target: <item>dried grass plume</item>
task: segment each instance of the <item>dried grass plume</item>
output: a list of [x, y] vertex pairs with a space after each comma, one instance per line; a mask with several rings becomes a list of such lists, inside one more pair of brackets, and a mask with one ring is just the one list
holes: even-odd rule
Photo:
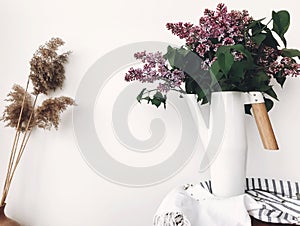
[[[32, 98], [30, 94], [22, 87], [19, 85], [15, 84], [13, 87], [11, 92], [7, 95], [7, 99], [4, 100], [11, 103], [10, 104], [6, 106], [1, 119], [2, 121], [7, 122], [5, 126], [12, 127], [16, 129], [17, 129], [23, 101], [24, 99], [23, 111], [22, 109], [22, 114], [18, 130], [24, 132], [27, 126], [30, 116], [34, 109], [33, 107]], [[31, 129], [34, 125], [34, 121], [33, 117], [29, 126], [28, 129]]]
[[50, 130], [53, 127], [58, 130], [58, 126], [60, 121], [60, 114], [67, 109], [68, 105], [69, 106], [75, 105], [75, 101], [71, 98], [63, 96], [62, 97], [54, 98], [50, 98], [44, 101], [43, 101], [42, 105], [37, 108], [35, 114], [36, 121], [36, 125], [40, 128], [46, 129]]
[[[36, 127], [50, 130], [53, 127], [58, 130], [61, 113], [66, 110], [68, 106], [75, 105], [74, 100], [68, 97], [49, 98], [42, 102], [40, 106], [36, 107], [41, 94], [47, 95], [50, 91], [54, 91], [59, 88], [62, 88], [65, 77], [65, 73], [64, 64], [67, 63], [70, 52], [66, 52], [61, 54], [57, 53], [58, 48], [65, 43], [59, 38], [53, 38], [44, 45], [40, 46], [38, 50], [34, 54], [30, 62], [30, 73], [28, 77], [25, 90], [21, 85], [14, 85], [6, 100], [8, 103], [4, 110], [2, 118], [0, 120], [4, 121], [6, 126], [12, 127], [16, 130], [13, 138], [13, 142], [11, 150], [1, 199], [0, 206], [4, 205], [8, 194], [16, 171], [33, 130]], [[29, 92], [28, 89], [30, 87], [30, 80], [34, 89]]]
[[64, 45], [64, 41], [59, 38], [53, 38], [44, 45], [40, 46], [33, 56], [30, 62], [30, 73], [29, 77], [31, 80], [34, 87], [34, 94], [36, 95], [42, 93], [47, 95], [50, 91], [54, 91], [58, 88], [62, 88], [65, 77], [65, 73], [64, 64], [68, 62], [68, 57], [70, 53], [69, 51], [58, 55], [57, 51], [60, 46]]

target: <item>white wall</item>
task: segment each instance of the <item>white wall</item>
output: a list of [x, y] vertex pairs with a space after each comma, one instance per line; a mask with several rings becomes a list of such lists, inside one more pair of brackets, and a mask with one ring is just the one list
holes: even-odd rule
[[[180, 41], [165, 29], [165, 22], [186, 21], [197, 21], [205, 8], [214, 8], [219, 1], [171, 0], [158, 1], [130, 0], [125, 1], [119, 0], [105, 1], [87, 0], [83, 1], [59, 0], [46, 1], [30, 0], [18, 1], [0, 0], [0, 26], [1, 30], [0, 47], [0, 68], [1, 80], [0, 87], [1, 111], [4, 105], [3, 100], [14, 82], [24, 84], [29, 71], [29, 61], [35, 49], [51, 37], [58, 36], [66, 41], [66, 48], [73, 51], [67, 69], [66, 86], [61, 93], [75, 97], [76, 90], [88, 68], [102, 55], [120, 46], [139, 41], [163, 41], [181, 45]], [[197, 173], [200, 150], [196, 151], [192, 159], [181, 172], [169, 180], [158, 185], [142, 188], [125, 187], [108, 182], [91, 170], [82, 158], [76, 144], [72, 124], [72, 114], [69, 110], [63, 117], [60, 130], [48, 132], [36, 131], [33, 135], [15, 178], [8, 200], [8, 213], [24, 225], [39, 226], [118, 226], [129, 225], [133, 226], [150, 225], [154, 212], [163, 196], [173, 187], [186, 182], [199, 180], [205, 176]], [[300, 78], [288, 79], [283, 91], [276, 86], [280, 100], [270, 114], [282, 150], [276, 153], [263, 151], [253, 119], [247, 117], [247, 126], [249, 137], [248, 175], [299, 180], [299, 140], [300, 124], [298, 118], [300, 107], [298, 97], [300, 93]], [[271, 15], [271, 10], [288, 9], [292, 16], [291, 28], [287, 36], [289, 47], [300, 48], [298, 40], [300, 15], [299, 11], [300, 7], [297, 0], [281, 1], [268, 0], [264, 1], [252, 1], [228, 0], [224, 2], [232, 9], [248, 9], [256, 19]], [[1, 147], [0, 160], [0, 178], [2, 183], [13, 132], [0, 126]]]

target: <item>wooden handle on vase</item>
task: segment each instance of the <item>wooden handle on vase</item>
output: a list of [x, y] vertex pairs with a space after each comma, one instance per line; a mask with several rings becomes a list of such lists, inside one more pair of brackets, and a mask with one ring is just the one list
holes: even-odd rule
[[269, 118], [265, 104], [266, 103], [254, 103], [256, 104], [252, 104], [252, 107], [257, 126], [260, 134], [261, 139], [263, 143], [265, 149], [270, 150], [279, 150], [278, 146], [273, 129]]

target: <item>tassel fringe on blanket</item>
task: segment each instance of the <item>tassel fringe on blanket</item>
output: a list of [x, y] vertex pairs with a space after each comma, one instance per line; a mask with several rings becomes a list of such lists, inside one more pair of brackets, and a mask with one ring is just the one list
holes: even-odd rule
[[170, 212], [172, 213], [168, 213], [157, 216], [155, 216], [154, 221], [154, 225], [157, 226], [191, 226], [190, 222], [188, 221], [182, 213], [178, 213]]

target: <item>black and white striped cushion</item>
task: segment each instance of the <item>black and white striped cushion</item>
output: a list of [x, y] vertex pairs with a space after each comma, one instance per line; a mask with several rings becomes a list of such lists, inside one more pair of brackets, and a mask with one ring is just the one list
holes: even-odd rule
[[262, 204], [263, 208], [258, 210], [249, 211], [249, 214], [254, 217], [265, 222], [276, 223], [296, 224], [300, 225], [300, 202], [299, 183], [295, 182], [279, 180], [272, 179], [250, 178], [246, 178], [246, 193], [253, 197], [256, 201]]
[[[263, 208], [256, 210], [249, 211], [249, 214], [255, 218], [265, 222], [271, 223], [275, 223], [292, 224], [300, 225], [300, 198], [299, 183], [295, 182], [280, 180], [271, 179], [251, 178], [246, 178], [245, 188], [245, 192], [252, 197], [258, 202], [261, 203]], [[199, 183], [202, 187], [212, 193], [212, 188], [211, 181], [204, 181]]]

